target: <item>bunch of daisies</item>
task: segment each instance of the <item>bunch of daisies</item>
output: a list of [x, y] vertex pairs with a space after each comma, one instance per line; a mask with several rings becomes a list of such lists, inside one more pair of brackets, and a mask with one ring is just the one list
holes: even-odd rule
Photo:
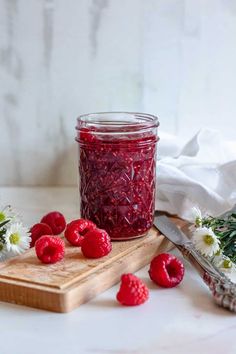
[[12, 210], [11, 206], [7, 206], [0, 210], [0, 261], [2, 261], [20, 254], [22, 253], [30, 247], [30, 243], [31, 239], [30, 234], [28, 228], [24, 227], [18, 215]]
[[192, 240], [194, 244], [196, 249], [204, 256], [208, 258], [213, 264], [223, 272], [235, 274], [236, 270], [236, 214], [234, 213], [229, 214], [226, 218], [215, 217], [215, 218], [208, 215], [203, 216], [201, 212], [198, 208], [192, 208], [192, 220], [194, 224], [190, 228], [192, 235]]

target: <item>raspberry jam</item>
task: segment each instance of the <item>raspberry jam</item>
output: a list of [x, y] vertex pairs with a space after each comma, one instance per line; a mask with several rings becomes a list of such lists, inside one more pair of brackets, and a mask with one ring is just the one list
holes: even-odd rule
[[98, 113], [79, 117], [77, 128], [78, 133], [76, 139], [79, 143], [79, 163], [81, 210], [81, 217], [93, 221], [100, 228], [105, 229], [113, 240], [124, 240], [144, 236], [151, 227], [153, 222], [155, 203], [155, 170], [157, 131], [158, 121], [156, 117], [148, 115], [129, 113]]

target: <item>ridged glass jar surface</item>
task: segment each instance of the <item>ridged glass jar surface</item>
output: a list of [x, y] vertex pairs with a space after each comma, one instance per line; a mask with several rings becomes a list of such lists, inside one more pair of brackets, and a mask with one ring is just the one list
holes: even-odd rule
[[80, 209], [81, 217], [91, 220], [100, 228], [105, 229], [113, 240], [126, 240], [138, 237], [144, 236], [151, 227], [153, 222], [155, 203], [156, 165], [156, 144], [158, 140], [157, 129], [159, 123], [157, 117], [148, 114], [117, 112], [108, 112], [83, 115], [77, 119], [77, 140], [79, 147], [79, 185], [81, 202]]

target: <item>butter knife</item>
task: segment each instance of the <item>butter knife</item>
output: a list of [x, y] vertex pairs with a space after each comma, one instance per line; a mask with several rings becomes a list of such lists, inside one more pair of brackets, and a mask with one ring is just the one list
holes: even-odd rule
[[236, 284], [235, 284], [221, 272], [210, 262], [198, 252], [191, 241], [187, 237], [167, 216], [163, 215], [155, 216], [154, 222], [154, 226], [176, 246], [187, 260], [193, 265], [200, 275], [211, 291], [213, 295], [215, 302], [219, 305], [223, 307], [228, 309], [233, 312], [236, 312]]

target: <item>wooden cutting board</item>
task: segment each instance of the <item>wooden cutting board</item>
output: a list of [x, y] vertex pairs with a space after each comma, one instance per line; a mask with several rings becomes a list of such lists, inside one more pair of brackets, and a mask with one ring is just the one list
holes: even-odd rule
[[[33, 248], [16, 258], [0, 263], [0, 301], [8, 302], [56, 312], [68, 312], [91, 299], [100, 293], [111, 287], [119, 281], [121, 274], [129, 272], [134, 272], [148, 264], [155, 255], [168, 250], [171, 248], [171, 244], [153, 228], [146, 237], [141, 238], [130, 241], [114, 242], [112, 251], [108, 256], [98, 259], [85, 259], [79, 248], [73, 247], [66, 243], [66, 252], [65, 259], [58, 263], [51, 265], [42, 264], [36, 257], [34, 248]], [[173, 219], [177, 224], [183, 223], [177, 219]]]

